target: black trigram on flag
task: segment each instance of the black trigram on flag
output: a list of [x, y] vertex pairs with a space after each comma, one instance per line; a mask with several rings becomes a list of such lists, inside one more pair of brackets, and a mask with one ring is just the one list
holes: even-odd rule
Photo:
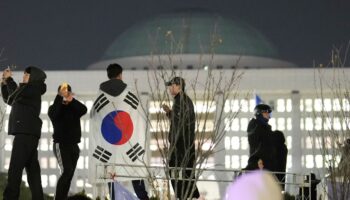
[[105, 106], [110, 102], [104, 94], [102, 93], [95, 101], [93, 105], [93, 109], [97, 112], [98, 112]]
[[111, 153], [99, 146], [97, 146], [93, 154], [93, 158], [94, 157], [102, 162], [107, 163], [110, 158], [112, 155], [112, 153]]
[[129, 92], [128, 93], [125, 99], [124, 98], [124, 102], [125, 102], [131, 106], [132, 108], [136, 110], [138, 105], [139, 105], [139, 101], [137, 97], [133, 93]]
[[132, 161], [133, 162], [140, 156], [144, 154], [145, 152], [145, 151], [139, 143], [136, 143], [132, 148], [128, 150], [126, 154], [127, 154]]

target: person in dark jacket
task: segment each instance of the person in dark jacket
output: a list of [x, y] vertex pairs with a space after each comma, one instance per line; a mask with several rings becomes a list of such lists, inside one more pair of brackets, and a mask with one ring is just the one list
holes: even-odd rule
[[55, 200], [63, 200], [67, 199], [68, 194], [71, 183], [79, 156], [80, 152], [78, 145], [80, 143], [81, 135], [81, 131], [80, 118], [87, 113], [87, 107], [73, 97], [72, 89], [70, 85], [66, 83], [64, 83], [58, 87], [58, 93], [55, 98], [54, 103], [49, 107], [48, 114], [53, 125], [54, 131], [53, 135], [54, 149], [54, 154], [58, 161], [61, 171], [61, 175], [57, 183], [55, 198]]
[[1, 88], [3, 99], [8, 105], [12, 106], [9, 118], [8, 131], [8, 135], [14, 135], [13, 145], [8, 174], [8, 182], [3, 194], [3, 200], [17, 200], [19, 196], [23, 170], [25, 167], [27, 175], [27, 179], [32, 195], [32, 199], [39, 200], [43, 200], [43, 191], [41, 183], [41, 174], [38, 159], [38, 144], [41, 134], [42, 121], [39, 116], [41, 109], [41, 97], [46, 91], [46, 85], [44, 82], [46, 78], [46, 74], [40, 69], [34, 66], [30, 66], [25, 69], [23, 77], [23, 82], [18, 86], [12, 77], [12, 73], [9, 68], [4, 70], [2, 78]]
[[273, 169], [274, 172], [277, 172], [276, 176], [281, 186], [282, 190], [286, 189], [285, 188], [285, 174], [286, 170], [287, 158], [288, 151], [287, 147], [285, 143], [285, 137], [283, 133], [283, 132], [276, 130], [277, 131], [273, 131], [272, 138], [273, 148], [275, 148], [275, 165]]
[[[100, 84], [100, 90], [114, 97], [119, 95], [124, 91], [127, 86], [127, 84], [123, 82], [123, 78], [122, 75], [123, 69], [119, 64], [115, 63], [111, 64], [107, 67], [107, 76], [110, 79]], [[149, 199], [144, 180], [138, 179], [134, 179], [136, 180], [132, 180], [132, 185], [137, 197], [142, 200], [147, 200]], [[112, 189], [111, 194], [113, 200], [114, 198], [114, 192]], [[109, 185], [112, 186], [108, 188], [114, 188], [114, 186]]]
[[[195, 198], [199, 198], [200, 196], [198, 189], [192, 181], [185, 181], [181, 180], [181, 177], [185, 179], [195, 179], [195, 171], [186, 169], [187, 168], [195, 168], [196, 159], [195, 152], [195, 114], [192, 100], [187, 95], [185, 92], [185, 82], [183, 78], [179, 77], [174, 77], [172, 80], [166, 83], [171, 94], [174, 98], [174, 102], [171, 110], [167, 105], [161, 106], [170, 120], [170, 128], [168, 137], [169, 143], [169, 152], [170, 156], [169, 163], [169, 167], [174, 169], [170, 170], [171, 181], [176, 197], [180, 199]], [[179, 174], [181, 170], [182, 174]]]
[[244, 170], [254, 170], [259, 169], [258, 164], [259, 160], [263, 163], [264, 169], [268, 170], [273, 171], [275, 166], [274, 160], [275, 150], [273, 146], [271, 125], [267, 124], [270, 118], [271, 109], [269, 105], [263, 104], [258, 104], [254, 110], [255, 114], [255, 118], [250, 119], [247, 130], [248, 134], [249, 150], [249, 155], [248, 164]]

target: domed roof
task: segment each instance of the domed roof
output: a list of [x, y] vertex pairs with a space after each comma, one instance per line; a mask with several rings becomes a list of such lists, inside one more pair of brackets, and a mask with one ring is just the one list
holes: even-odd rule
[[238, 21], [225, 18], [212, 13], [204, 12], [182, 12], [162, 15], [141, 22], [131, 27], [124, 32], [112, 43], [103, 56], [102, 60], [108, 60], [136, 56], [162, 55], [171, 54], [208, 54], [243, 55], [273, 58], [278, 58], [278, 54], [276, 49], [260, 32], [248, 25]]

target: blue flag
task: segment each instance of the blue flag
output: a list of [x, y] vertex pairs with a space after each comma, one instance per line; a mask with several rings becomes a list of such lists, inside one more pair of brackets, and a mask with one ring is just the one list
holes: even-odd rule
[[256, 105], [258, 105], [264, 102], [262, 100], [261, 97], [256, 94], [255, 95], [255, 101]]

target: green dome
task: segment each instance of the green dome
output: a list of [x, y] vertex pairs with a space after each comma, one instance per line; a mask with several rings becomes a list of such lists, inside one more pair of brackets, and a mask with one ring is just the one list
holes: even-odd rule
[[224, 18], [220, 16], [210, 13], [174, 13], [176, 14], [159, 15], [161, 16], [146, 20], [129, 28], [119, 36], [117, 38], [108, 49], [103, 56], [103, 60], [136, 56], [160, 55], [175, 54], [209, 54], [213, 53], [217, 54], [234, 55], [246, 55], [273, 58], [278, 58], [278, 54], [274, 46], [258, 31], [244, 23]]

